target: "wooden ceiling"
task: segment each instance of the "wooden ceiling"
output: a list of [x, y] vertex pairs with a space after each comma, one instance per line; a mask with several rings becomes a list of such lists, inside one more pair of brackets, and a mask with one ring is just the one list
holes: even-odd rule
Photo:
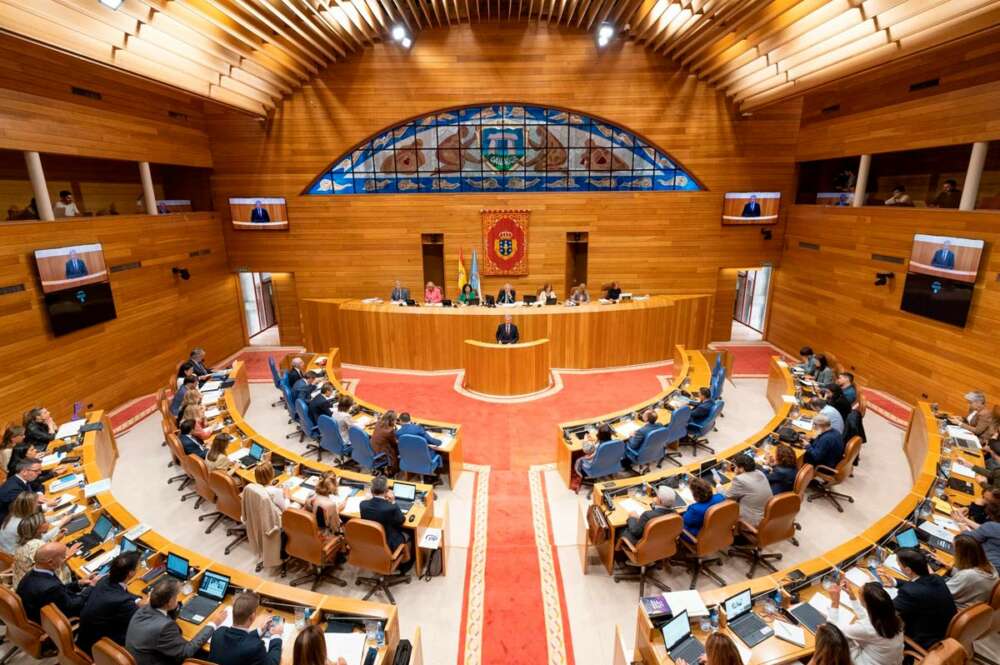
[[1000, 0], [124, 0], [116, 11], [95, 0], [0, 0], [0, 29], [260, 115], [269, 115], [284, 96], [293, 92], [331, 62], [338, 61], [378, 41], [389, 41], [393, 26], [405, 25], [419, 49], [419, 32], [424, 29], [480, 21], [535, 21], [560, 24], [595, 33], [604, 22], [616, 27], [616, 39], [630, 39], [674, 61], [721, 90], [746, 112], [847, 76], [1000, 24]]

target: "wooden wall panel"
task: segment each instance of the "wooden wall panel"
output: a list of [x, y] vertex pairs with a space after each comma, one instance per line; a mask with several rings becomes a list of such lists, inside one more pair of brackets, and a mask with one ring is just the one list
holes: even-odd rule
[[[135, 77], [130, 77], [101, 66], [6, 35], [0, 36], [0, 148], [195, 166], [211, 166], [212, 160], [202, 115], [203, 103], [196, 98]], [[74, 86], [98, 92], [103, 98], [98, 100], [71, 94]]]
[[712, 325], [710, 335], [711, 341], [726, 341], [731, 340], [733, 313], [736, 297], [737, 276], [740, 268], [719, 269], [713, 309]]
[[[918, 209], [850, 208], [795, 206], [790, 210], [785, 250], [780, 268], [775, 271], [768, 338], [788, 351], [808, 344], [818, 351], [831, 351], [846, 367], [854, 369], [872, 387], [885, 390], [911, 402], [926, 398], [954, 408], [964, 408], [963, 393], [972, 388], [984, 389], [994, 400], [1000, 399], [1000, 360], [997, 332], [1000, 328], [1000, 253], [995, 249], [1000, 240], [1000, 213]], [[915, 232], [984, 239], [986, 243], [967, 328], [961, 329], [899, 310], [907, 266], [872, 260], [872, 253], [908, 259]], [[897, 275], [887, 288], [874, 286], [875, 272], [893, 271]], [[819, 251], [801, 248], [800, 242], [819, 244]]]
[[[124, 216], [76, 219], [62, 222], [11, 222], [4, 225], [4, 241], [0, 247], [0, 285], [24, 283], [26, 291], [0, 296], [0, 362], [8, 375], [0, 390], [0, 424], [20, 419], [24, 411], [39, 404], [48, 407], [59, 420], [69, 417], [73, 402], [92, 404], [97, 408], [111, 408], [161, 387], [173, 366], [182, 361], [193, 346], [205, 346], [210, 362], [220, 360], [242, 347], [244, 339], [235, 275], [229, 273], [219, 219], [214, 213], [192, 213], [164, 216]], [[93, 242], [102, 243], [108, 266], [140, 262], [142, 267], [110, 274], [118, 319], [57, 338], [51, 335], [34, 264], [33, 249]], [[171, 266], [187, 266], [192, 276], [187, 282], [172, 275]], [[191, 251], [209, 250], [207, 254], [191, 258]]]
[[301, 345], [303, 341], [302, 330], [300, 321], [298, 297], [294, 273], [270, 273], [274, 292], [276, 316], [278, 323], [280, 343], [284, 345]]
[[[219, 211], [229, 196], [286, 196], [291, 230], [267, 234], [226, 230], [231, 265], [258, 271], [294, 272], [299, 298], [388, 296], [394, 278], [403, 280], [417, 296], [422, 292], [420, 233], [444, 233], [447, 296], [455, 296], [459, 248], [468, 255], [481, 244], [481, 208], [525, 208], [531, 210], [528, 276], [511, 280], [519, 291], [534, 291], [546, 280], [563, 290], [566, 232], [589, 232], [589, 276], [592, 293], [614, 278], [633, 293], [714, 293], [718, 267], [754, 265], [779, 258], [782, 226], [774, 227], [775, 240], [764, 242], [757, 228], [722, 228], [720, 218], [724, 191], [753, 189], [781, 190], [790, 201], [793, 172], [792, 156], [799, 119], [799, 101], [779, 105], [746, 118], [736, 115], [721, 94], [640, 46], [620, 42], [600, 52], [591, 35], [547, 25], [484, 24], [421, 32], [417, 45], [407, 53], [393, 44], [377, 44], [330, 68], [282, 103], [269, 126], [222, 109], [206, 109], [214, 162], [213, 187]], [[570, 108], [616, 122], [664, 148], [709, 189], [700, 193], [574, 193], [381, 195], [301, 197], [302, 190], [337, 157], [374, 133], [401, 120], [448, 106], [512, 100]], [[496, 292], [505, 279], [485, 278], [485, 291]]]

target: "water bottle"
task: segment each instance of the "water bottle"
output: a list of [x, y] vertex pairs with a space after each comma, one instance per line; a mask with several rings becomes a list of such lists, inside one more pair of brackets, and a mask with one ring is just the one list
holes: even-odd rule
[[382, 647], [385, 642], [385, 637], [383, 625], [379, 622], [375, 632], [375, 639], [377, 647]]

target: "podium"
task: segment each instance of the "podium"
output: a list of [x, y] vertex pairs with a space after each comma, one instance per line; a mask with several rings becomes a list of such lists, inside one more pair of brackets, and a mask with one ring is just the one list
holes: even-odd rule
[[549, 339], [542, 339], [530, 342], [503, 345], [468, 339], [464, 342], [463, 355], [465, 373], [463, 386], [471, 392], [495, 396], [516, 396], [532, 394], [547, 389], [551, 384]]

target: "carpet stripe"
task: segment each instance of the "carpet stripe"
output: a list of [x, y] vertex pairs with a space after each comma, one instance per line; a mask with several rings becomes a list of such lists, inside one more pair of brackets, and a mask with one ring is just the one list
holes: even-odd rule
[[531, 501], [532, 519], [539, 567], [542, 599], [546, 633], [547, 661], [550, 665], [566, 665], [573, 662], [568, 653], [564, 630], [564, 618], [563, 609], [565, 602], [558, 570], [558, 564], [553, 553], [552, 538], [549, 527], [543, 477], [543, 471], [555, 466], [551, 464], [531, 466], [528, 472]]

